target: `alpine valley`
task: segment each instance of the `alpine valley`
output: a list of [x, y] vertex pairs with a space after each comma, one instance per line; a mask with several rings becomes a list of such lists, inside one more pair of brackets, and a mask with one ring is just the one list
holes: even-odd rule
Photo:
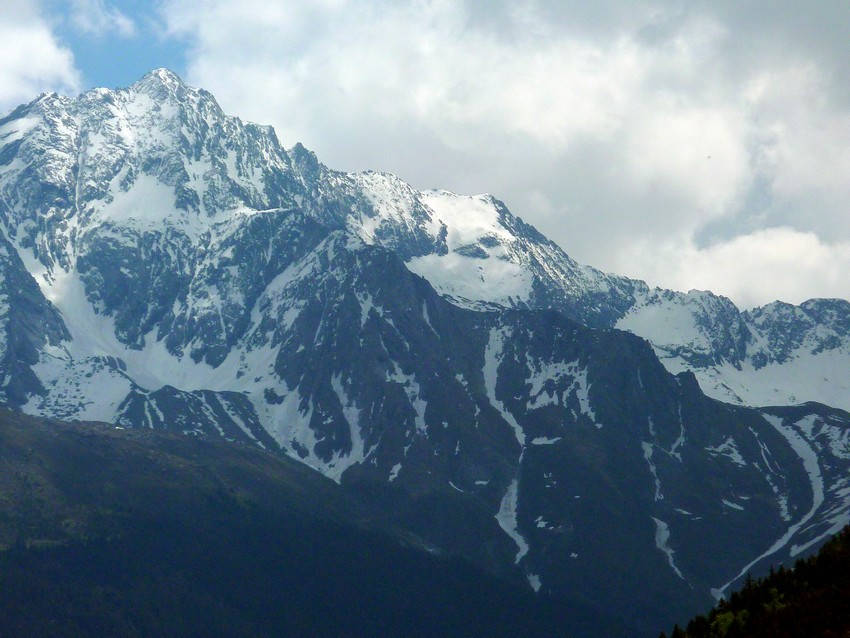
[[301, 145], [284, 149], [272, 129], [225, 115], [210, 94], [160, 68], [125, 90], [94, 89], [74, 98], [45, 94], [0, 120], [0, 400], [27, 415], [224, 439], [302, 462], [379, 511], [382, 528], [403, 529], [426, 553], [458, 557], [490, 575], [595, 614], [597, 635], [650, 635], [707, 609], [746, 578], [813, 552], [850, 521], [850, 310], [848, 301], [819, 299], [741, 311], [728, 299], [706, 292], [675, 293], [579, 264], [493, 197], [416, 190], [391, 174], [334, 172]]

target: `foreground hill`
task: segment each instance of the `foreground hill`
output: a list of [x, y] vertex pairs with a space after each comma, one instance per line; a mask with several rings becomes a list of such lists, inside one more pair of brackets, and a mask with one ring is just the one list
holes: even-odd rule
[[712, 638], [745, 636], [751, 638], [841, 637], [850, 635], [850, 615], [847, 608], [850, 603], [850, 526], [824, 545], [816, 555], [797, 561], [791, 569], [780, 568], [763, 579], [749, 580], [743, 588], [722, 602], [707, 616], [698, 616], [689, 622], [685, 630], [675, 627], [672, 638]]
[[547, 598], [481, 571], [460, 558], [436, 554], [408, 531], [383, 523], [384, 516], [344, 489], [302, 465], [250, 448], [207, 439], [119, 429], [103, 424], [68, 424], [35, 419], [0, 409], [0, 502], [0, 636], [367, 636], [581, 635], [617, 630], [598, 625], [590, 613], [577, 614], [578, 604]]

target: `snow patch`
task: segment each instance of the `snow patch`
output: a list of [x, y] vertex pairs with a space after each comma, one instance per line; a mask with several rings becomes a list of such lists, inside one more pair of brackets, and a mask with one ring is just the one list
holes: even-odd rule
[[729, 435], [723, 443], [715, 447], [709, 446], [704, 449], [713, 455], [718, 455], [727, 457], [734, 463], [740, 466], [745, 466], [746, 463], [741, 455], [733, 438]]
[[529, 550], [529, 546], [524, 538], [518, 531], [517, 511], [518, 501], [518, 480], [514, 479], [506, 491], [501, 502], [499, 511], [496, 516], [497, 522], [506, 534], [516, 543], [518, 550], [515, 559], [515, 564], [519, 563]]
[[[574, 390], [580, 397], [586, 394], [586, 371], [581, 368], [578, 360], [570, 362], [550, 362], [534, 361], [528, 356], [527, 365], [529, 376], [526, 383], [531, 385], [527, 410], [537, 409], [549, 405], [563, 405], [565, 397], [570, 395]], [[565, 381], [571, 381], [570, 385], [565, 387]], [[560, 391], [557, 386], [561, 386]]]
[[661, 484], [656, 467], [652, 460], [654, 448], [654, 444], [647, 442], [642, 442], [642, 448], [645, 459], [649, 467], [650, 472], [654, 480], [655, 489], [654, 500], [659, 501], [664, 499], [663, 495], [661, 492]]
[[576, 395], [579, 401], [581, 412], [591, 420], [597, 428], [602, 428], [602, 424], [597, 422], [597, 418], [593, 409], [590, 404], [589, 395], [590, 385], [587, 380], [587, 369], [585, 368], [576, 375]]
[[535, 437], [531, 442], [532, 445], [551, 445], [556, 443], [562, 439], [562, 437], [556, 437], [552, 438], [544, 437]]
[[656, 525], [655, 542], [657, 548], [666, 555], [670, 567], [680, 579], [685, 580], [681, 572], [675, 563], [674, 558], [674, 550], [668, 544], [670, 533], [668, 525], [663, 521], [653, 517], [652, 518]]
[[741, 506], [726, 499], [721, 499], [723, 504], [724, 505], [730, 508], [741, 511], [744, 511], [744, 508]]
[[850, 352], [843, 348], [815, 353], [803, 349], [796, 351], [794, 355], [781, 363], [771, 362], [762, 367], [757, 368], [749, 361], [740, 362], [740, 369], [728, 362], [707, 368], [690, 368], [678, 358], [660, 357], [662, 362], [669, 371], [677, 373], [687, 369], [692, 369], [702, 390], [710, 397], [735, 404], [751, 406], [782, 405], [793, 405], [813, 401], [850, 411], [850, 378], [846, 373], [850, 363]]
[[405, 374], [391, 361], [393, 368], [393, 372], [387, 371], [387, 381], [398, 383], [404, 390], [415, 412], [415, 424], [416, 432], [423, 436], [427, 436], [427, 425], [425, 419], [425, 413], [427, 406], [427, 402], [420, 397], [420, 387], [414, 376]]
[[42, 118], [37, 116], [29, 115], [31, 116], [22, 117], [11, 120], [5, 124], [0, 129], [0, 147], [23, 138], [29, 132], [42, 122]]
[[[410, 271], [428, 280], [437, 292], [459, 302], [467, 301], [492, 303], [510, 307], [519, 302], [525, 303], [530, 299], [532, 288], [532, 274], [517, 264], [498, 259], [478, 260], [455, 253], [443, 255], [433, 254], [412, 258], [406, 265]], [[470, 304], [458, 303], [468, 307], [479, 307], [474, 303]]]
[[507, 328], [493, 328], [490, 332], [489, 340], [485, 350], [485, 359], [483, 373], [486, 392], [490, 403], [500, 412], [502, 416], [514, 430], [515, 436], [520, 446], [524, 449], [526, 441], [525, 433], [523, 429], [501, 401], [496, 398], [496, 385], [498, 377], [498, 367], [503, 355], [503, 349], [505, 341], [509, 337]]
[[821, 419], [814, 415], [809, 415], [798, 421], [796, 425], [805, 438], [812, 442], [819, 438], [826, 439], [831, 454], [837, 458], [846, 460], [850, 460], [850, 427], [833, 425]]

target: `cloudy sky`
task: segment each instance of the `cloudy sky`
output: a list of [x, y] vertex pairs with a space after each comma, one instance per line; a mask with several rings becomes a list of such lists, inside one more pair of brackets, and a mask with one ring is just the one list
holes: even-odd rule
[[93, 86], [127, 86], [151, 68], [169, 66], [191, 84], [211, 90], [227, 113], [274, 126], [286, 146], [301, 141], [334, 169], [391, 171], [418, 187], [492, 193], [584, 263], [679, 290], [710, 289], [748, 307], [779, 299], [797, 303], [814, 296], [850, 298], [850, 43], [850, 3], [843, 0], [799, 1], [483, 0], [149, 0], [0, 0], [0, 110], [5, 111], [47, 89], [72, 94]]

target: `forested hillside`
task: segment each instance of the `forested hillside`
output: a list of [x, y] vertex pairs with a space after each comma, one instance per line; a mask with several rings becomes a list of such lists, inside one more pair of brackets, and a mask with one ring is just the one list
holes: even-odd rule
[[780, 568], [763, 579], [748, 581], [741, 591], [720, 602], [707, 616], [698, 616], [688, 623], [686, 630], [675, 627], [670, 638], [733, 638], [745, 636], [749, 638], [850, 637], [850, 527], [846, 527], [843, 531], [826, 544], [817, 555], [796, 562], [793, 569]]
[[126, 430], [103, 424], [43, 420], [0, 409], [0, 638], [189, 636], [555, 636], [622, 635], [622, 628], [595, 626], [596, 612], [576, 613], [579, 603], [535, 594], [530, 589], [486, 573], [458, 557], [439, 554], [341, 486], [301, 464], [252, 447], [140, 429]]

